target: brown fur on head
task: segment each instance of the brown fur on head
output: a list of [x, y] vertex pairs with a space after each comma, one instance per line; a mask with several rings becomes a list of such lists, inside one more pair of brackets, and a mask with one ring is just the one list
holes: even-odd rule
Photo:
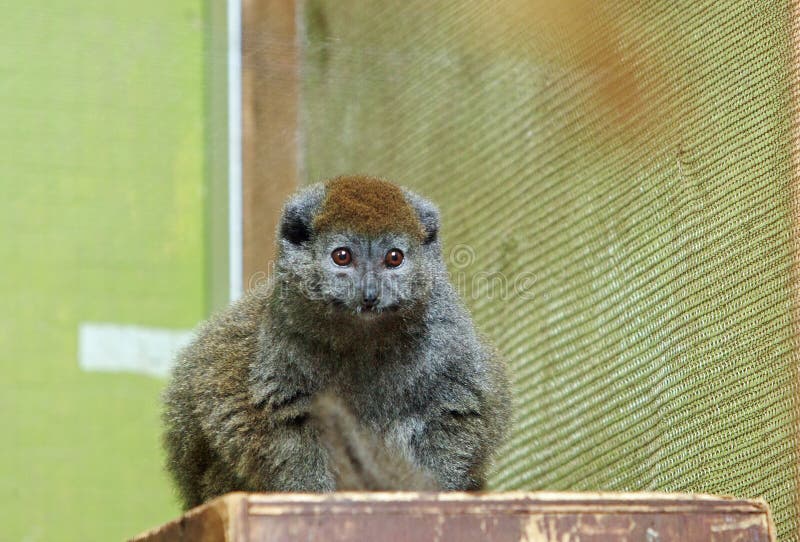
[[376, 177], [355, 175], [337, 177], [326, 182], [326, 195], [321, 208], [313, 223], [315, 231], [349, 230], [353, 232], [375, 237], [388, 232], [404, 232], [421, 241], [425, 239], [425, 231], [414, 210], [406, 200], [402, 191], [399, 187], [388, 181]]

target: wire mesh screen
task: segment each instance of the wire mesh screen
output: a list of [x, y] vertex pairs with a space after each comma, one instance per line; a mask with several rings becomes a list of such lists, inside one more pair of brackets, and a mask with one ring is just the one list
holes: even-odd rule
[[791, 230], [790, 6], [787, 2], [616, 2], [511, 0], [464, 2], [417, 0], [370, 2], [308, 0], [301, 5], [301, 145], [305, 183], [351, 171], [381, 175], [418, 190], [442, 206], [445, 249], [451, 274], [481, 328], [507, 357], [515, 384], [516, 418], [509, 442], [498, 459], [492, 482], [496, 489], [703, 491], [768, 499], [782, 540], [798, 540], [798, 367], [791, 316]]

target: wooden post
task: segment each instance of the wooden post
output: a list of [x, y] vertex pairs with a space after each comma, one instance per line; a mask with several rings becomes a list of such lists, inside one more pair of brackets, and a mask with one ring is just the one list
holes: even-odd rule
[[274, 236], [281, 207], [287, 195], [295, 191], [298, 185], [298, 58], [296, 29], [297, 7], [295, 0], [245, 0], [243, 4], [242, 23], [242, 125], [243, 239], [243, 287], [245, 291], [264, 278], [275, 255]]

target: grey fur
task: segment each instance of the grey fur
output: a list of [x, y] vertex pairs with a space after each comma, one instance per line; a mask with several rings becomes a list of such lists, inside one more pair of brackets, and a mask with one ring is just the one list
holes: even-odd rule
[[[369, 239], [346, 231], [322, 234], [312, 231], [312, 221], [324, 198], [325, 185], [315, 185], [294, 195], [286, 204], [278, 231], [278, 255], [274, 277], [201, 326], [194, 341], [179, 357], [164, 398], [165, 442], [169, 467], [187, 508], [229, 491], [335, 491], [342, 458], [330, 458], [348, 442], [360, 443], [362, 463], [399, 465], [418, 466], [420, 475], [387, 476], [388, 482], [363, 482], [364, 486], [399, 489], [427, 488], [432, 477], [435, 487], [446, 490], [482, 489], [490, 459], [502, 440], [510, 414], [508, 383], [503, 362], [477, 335], [468, 314], [448, 280], [438, 236], [439, 214], [435, 206], [412, 192], [404, 192], [428, 234], [423, 243], [399, 233]], [[350, 247], [356, 264], [345, 270], [332, 263], [329, 253], [340, 245]], [[399, 247], [406, 256], [402, 265], [391, 270], [380, 265], [384, 252]], [[365, 312], [360, 302], [367, 288], [378, 288], [378, 305]], [[328, 402], [334, 414], [320, 414], [318, 398], [325, 393], [341, 403]], [[334, 437], [338, 427], [345, 440], [337, 445]], [[347, 430], [354, 418], [361, 429]], [[379, 443], [386, 451], [378, 450], [368, 442]]]
[[311, 410], [311, 418], [320, 431], [320, 439], [327, 449], [331, 461], [330, 466], [335, 477], [335, 486], [337, 490], [365, 490], [370, 491], [393, 490], [433, 491], [439, 487], [433, 475], [425, 469], [420, 467], [411, 459], [394, 449], [383, 445], [374, 434], [364, 431], [353, 414], [348, 410], [342, 400], [330, 394], [324, 394], [315, 400]]

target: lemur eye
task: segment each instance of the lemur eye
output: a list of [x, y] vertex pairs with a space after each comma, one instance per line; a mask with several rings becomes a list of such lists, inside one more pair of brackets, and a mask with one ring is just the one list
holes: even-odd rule
[[344, 247], [340, 247], [333, 250], [331, 257], [334, 263], [339, 266], [347, 266], [351, 263], [352, 259], [352, 255], [349, 249]]
[[392, 249], [388, 251], [385, 257], [385, 265], [390, 268], [399, 266], [404, 260], [404, 256], [402, 251], [398, 249]]

